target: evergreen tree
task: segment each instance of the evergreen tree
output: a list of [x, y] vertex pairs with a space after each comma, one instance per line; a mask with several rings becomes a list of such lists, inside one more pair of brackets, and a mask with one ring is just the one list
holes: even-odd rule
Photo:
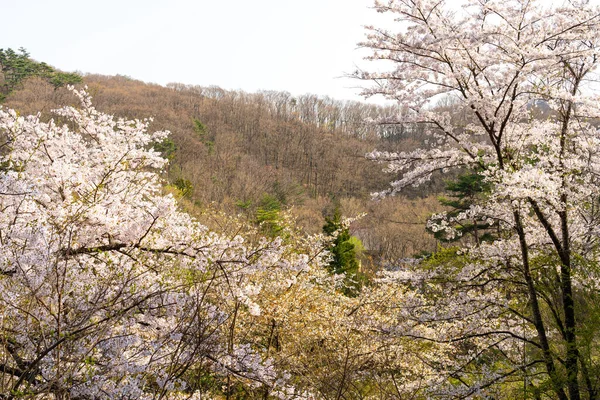
[[[470, 216], [468, 210], [486, 195], [484, 194], [490, 190], [489, 185], [484, 182], [483, 176], [476, 171], [470, 171], [458, 176], [456, 180], [447, 182], [445, 188], [450, 198], [440, 197], [439, 202], [450, 209], [443, 218], [450, 218], [455, 224], [452, 231], [457, 233], [457, 235], [449, 235], [447, 230], [431, 231], [436, 239], [447, 242], [452, 242], [461, 239], [467, 235], [471, 236], [476, 244], [486, 241], [491, 241], [494, 237], [491, 231], [490, 226], [487, 222], [479, 218]], [[432, 221], [439, 220], [433, 216]]]
[[256, 222], [261, 228], [262, 233], [270, 237], [275, 237], [280, 235], [283, 229], [283, 227], [280, 214], [282, 206], [281, 202], [276, 198], [266, 193], [262, 198], [260, 203], [256, 211]]
[[0, 72], [3, 78], [2, 85], [0, 85], [0, 101], [3, 101], [13, 90], [17, 88], [28, 78], [33, 76], [37, 76], [45, 79], [56, 88], [71, 84], [81, 83], [83, 78], [79, 75], [74, 73], [65, 73], [57, 71], [46, 63], [40, 63], [31, 59], [29, 54], [24, 48], [20, 48], [17, 52], [9, 48], [7, 49], [0, 49]]
[[349, 227], [342, 225], [340, 212], [337, 206], [332, 217], [326, 217], [326, 223], [323, 227], [323, 232], [328, 235], [335, 237], [328, 249], [331, 254], [331, 260], [328, 266], [330, 272], [336, 274], [345, 274], [344, 286], [343, 293], [349, 296], [356, 296], [365, 280], [365, 276], [360, 271], [360, 263], [356, 256], [355, 245], [351, 242], [352, 237], [349, 232]]

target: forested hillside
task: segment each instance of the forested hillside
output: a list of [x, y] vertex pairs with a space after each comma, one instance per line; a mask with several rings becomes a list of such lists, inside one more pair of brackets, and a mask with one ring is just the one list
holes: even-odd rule
[[[371, 201], [370, 194], [386, 188], [389, 177], [380, 172], [384, 166], [368, 160], [364, 155], [373, 149], [408, 150], [416, 148], [426, 137], [422, 129], [398, 125], [379, 125], [369, 122], [395, 113], [395, 107], [386, 107], [354, 102], [343, 102], [311, 95], [293, 97], [289, 93], [267, 92], [252, 94], [236, 91], [171, 84], [166, 87], [145, 83], [121, 76], [86, 75], [83, 79], [98, 109], [119, 116], [134, 118], [153, 117], [152, 129], [170, 130], [170, 139], [159, 147], [170, 161], [167, 180], [182, 190], [182, 195], [193, 204], [197, 212], [209, 208], [232, 214], [242, 213], [252, 220], [258, 211], [274, 199], [281, 211], [291, 209], [299, 225], [312, 234], [320, 232], [327, 216], [331, 216], [337, 206], [345, 216], [367, 215], [352, 227], [372, 256], [390, 261], [435, 249], [435, 241], [424, 231], [424, 222], [431, 212], [440, 209], [435, 196], [445, 186], [441, 178], [433, 185], [375, 203]], [[50, 110], [73, 101], [65, 88], [57, 89], [46, 80], [38, 77], [24, 81], [21, 87], [8, 97], [6, 105], [24, 113], [34, 113], [40, 110], [48, 117]]]
[[386, 107], [278, 92], [248, 93], [180, 84], [153, 85], [122, 76], [67, 74], [30, 58], [26, 51], [0, 50], [0, 400], [228, 400], [521, 399], [597, 400], [600, 396], [600, 104], [595, 94], [600, 54], [600, 7], [581, 1], [547, 4], [533, 0], [468, 0], [460, 10], [449, 0], [376, 0], [374, 9], [396, 21], [392, 28], [369, 26], [363, 44], [379, 67], [354, 73], [372, 85], [363, 94], [384, 96], [398, 105]]

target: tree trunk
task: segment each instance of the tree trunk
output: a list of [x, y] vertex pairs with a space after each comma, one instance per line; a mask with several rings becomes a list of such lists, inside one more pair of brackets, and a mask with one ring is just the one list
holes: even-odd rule
[[543, 354], [544, 363], [552, 384], [554, 390], [560, 400], [569, 400], [564, 391], [557, 374], [546, 333], [545, 328], [540, 309], [536, 289], [530, 271], [527, 242], [520, 215], [518, 211], [514, 211], [515, 226], [519, 239], [522, 257], [524, 277], [526, 281], [534, 324], [538, 335]]

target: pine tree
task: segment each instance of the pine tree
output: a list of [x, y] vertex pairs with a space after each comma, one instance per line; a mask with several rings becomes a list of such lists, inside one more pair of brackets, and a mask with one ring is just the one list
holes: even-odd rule
[[331, 254], [331, 260], [328, 266], [330, 272], [336, 274], [345, 274], [343, 293], [349, 296], [356, 296], [365, 280], [364, 274], [360, 272], [360, 263], [356, 256], [355, 246], [351, 241], [352, 236], [350, 235], [349, 228], [342, 223], [339, 209], [337, 206], [332, 217], [326, 217], [326, 223], [323, 227], [323, 232], [328, 235], [335, 237], [328, 249]]

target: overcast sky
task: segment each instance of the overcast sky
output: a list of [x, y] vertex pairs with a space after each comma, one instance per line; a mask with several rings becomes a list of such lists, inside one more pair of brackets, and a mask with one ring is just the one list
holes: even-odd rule
[[341, 99], [361, 100], [357, 81], [340, 77], [367, 63], [361, 59], [367, 53], [356, 48], [364, 36], [363, 25], [384, 23], [386, 17], [371, 10], [373, 0], [169, 0], [107, 0], [97, 1], [75, 0], [0, 0], [1, 19], [0, 26], [0, 48], [26, 48], [33, 58], [65, 71], [78, 71], [110, 75], [119, 74], [148, 82], [163, 84], [175, 82], [207, 86], [216, 85], [227, 89], [288, 91], [294, 94], [313, 93]]

